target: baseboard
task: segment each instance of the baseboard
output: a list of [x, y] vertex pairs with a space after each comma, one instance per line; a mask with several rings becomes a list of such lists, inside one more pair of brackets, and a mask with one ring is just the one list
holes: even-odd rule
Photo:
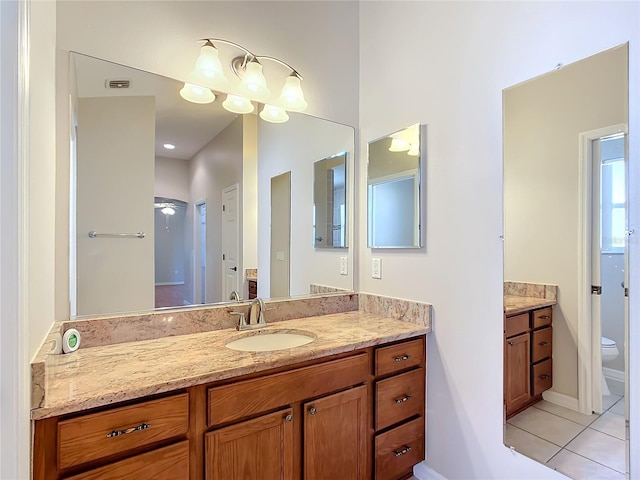
[[622, 371], [606, 367], [602, 367], [602, 371], [606, 379], [614, 380], [615, 381], [624, 383], [625, 379], [625, 375], [624, 371]]
[[557, 405], [579, 412], [579, 406], [578, 399], [570, 396], [549, 390], [542, 393], [542, 395], [544, 400]]
[[613, 369], [607, 367], [603, 367], [602, 371], [612, 393], [624, 395], [625, 389], [625, 375], [624, 371]]
[[446, 478], [434, 470], [429, 467], [424, 461], [414, 466], [413, 473], [414, 471], [414, 476], [421, 480], [447, 480]]

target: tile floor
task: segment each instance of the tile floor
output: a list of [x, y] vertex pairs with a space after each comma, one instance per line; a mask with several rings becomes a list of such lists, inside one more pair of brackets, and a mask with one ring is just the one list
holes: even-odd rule
[[603, 398], [604, 414], [585, 415], [545, 401], [540, 402], [508, 420], [505, 429], [505, 444], [512, 447], [517, 451], [538, 461], [576, 480], [596, 479], [625, 480], [626, 462], [624, 407], [624, 398], [618, 395], [610, 395]]

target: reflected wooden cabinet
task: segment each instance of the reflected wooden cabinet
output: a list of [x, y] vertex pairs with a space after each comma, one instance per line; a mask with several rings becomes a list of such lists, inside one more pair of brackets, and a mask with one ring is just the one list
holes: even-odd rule
[[546, 307], [510, 316], [504, 316], [504, 398], [506, 418], [510, 418], [524, 409], [542, 399], [542, 393], [552, 387], [552, 307]]

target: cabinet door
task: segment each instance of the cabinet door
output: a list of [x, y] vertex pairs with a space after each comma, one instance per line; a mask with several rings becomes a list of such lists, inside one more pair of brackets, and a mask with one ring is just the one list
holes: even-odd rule
[[368, 417], [367, 402], [367, 386], [362, 386], [318, 399], [304, 404], [304, 480], [325, 480], [329, 479], [354, 480], [366, 479], [367, 471], [367, 421]]
[[525, 333], [505, 340], [504, 370], [505, 396], [507, 415], [528, 401], [530, 397], [530, 333]]
[[207, 433], [205, 437], [205, 464], [207, 480], [222, 480], [235, 479], [252, 480], [277, 479], [288, 480], [294, 478], [294, 431], [293, 412], [290, 408]]

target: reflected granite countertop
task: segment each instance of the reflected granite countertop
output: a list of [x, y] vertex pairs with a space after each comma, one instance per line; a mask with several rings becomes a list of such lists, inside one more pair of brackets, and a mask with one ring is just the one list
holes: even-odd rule
[[228, 329], [80, 349], [70, 354], [48, 356], [45, 367], [44, 400], [42, 406], [31, 411], [31, 418], [35, 420], [79, 411], [247, 374], [280, 367], [429, 333], [429, 327], [361, 311], [348, 312], [276, 322], [264, 329], [278, 332], [297, 331], [309, 332], [316, 337], [313, 342], [296, 348], [266, 352], [244, 352], [231, 350], [225, 346], [230, 340], [244, 336], [260, 334], [263, 330], [239, 332], [234, 329]]
[[531, 296], [504, 295], [504, 313], [509, 316], [526, 312], [530, 310], [556, 305], [557, 301], [554, 299], [530, 297]]

